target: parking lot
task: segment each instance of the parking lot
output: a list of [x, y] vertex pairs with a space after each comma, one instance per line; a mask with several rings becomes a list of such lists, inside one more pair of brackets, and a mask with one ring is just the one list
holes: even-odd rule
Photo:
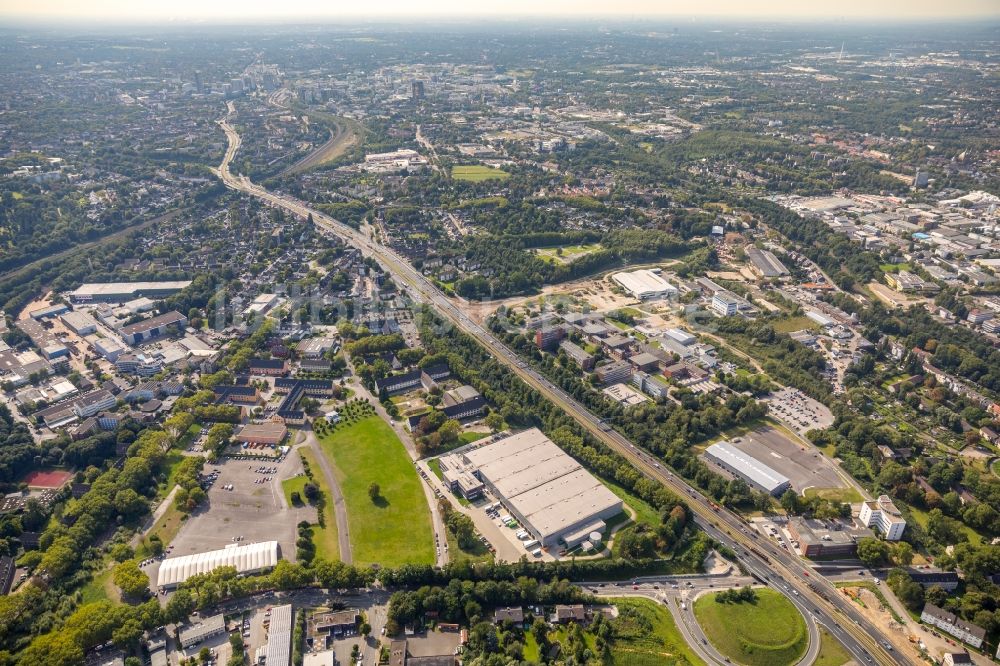
[[773, 393], [763, 400], [768, 404], [770, 415], [777, 419], [800, 435], [814, 429], [823, 429], [832, 425], [834, 418], [832, 412], [823, 404], [807, 396], [799, 390], [787, 387]]
[[[174, 557], [220, 549], [234, 543], [247, 543], [277, 540], [280, 545], [282, 558], [291, 560], [295, 558], [296, 524], [302, 520], [315, 520], [315, 510], [311, 507], [287, 507], [280, 481], [302, 473], [301, 462], [297, 455], [291, 455], [279, 463], [241, 460], [226, 460], [216, 464], [206, 464], [203, 472], [207, 477], [218, 472], [207, 491], [208, 501], [192, 514], [171, 544], [169, 556]], [[152, 581], [156, 581], [157, 562], [148, 571]]]
[[731, 440], [733, 446], [757, 459], [787, 477], [796, 491], [802, 493], [809, 488], [841, 488], [846, 487], [844, 480], [837, 472], [832, 463], [814, 447], [807, 445], [800, 445], [778, 430], [771, 427], [763, 427]]

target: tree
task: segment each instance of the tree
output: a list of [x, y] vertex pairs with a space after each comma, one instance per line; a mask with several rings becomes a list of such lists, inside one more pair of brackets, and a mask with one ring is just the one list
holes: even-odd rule
[[780, 503], [787, 513], [792, 514], [797, 514], [801, 511], [800, 507], [799, 496], [793, 489], [789, 489], [781, 496]]
[[137, 560], [133, 559], [120, 563], [114, 567], [112, 576], [114, 584], [119, 587], [124, 595], [129, 597], [136, 598], [144, 596], [148, 591], [150, 582], [148, 575], [139, 568]]
[[907, 566], [911, 564], [914, 557], [914, 553], [912, 545], [904, 541], [900, 541], [894, 545], [893, 559], [899, 566]]
[[303, 494], [310, 503], [316, 502], [319, 498], [320, 493], [318, 488], [315, 484], [307, 482], [303, 488]]
[[380, 496], [380, 487], [378, 483], [372, 482], [368, 487], [368, 494], [372, 502], [376, 502]]
[[866, 566], [873, 567], [879, 566], [888, 560], [890, 551], [889, 545], [885, 542], [879, 539], [872, 537], [860, 539], [857, 544], [857, 554], [859, 558]]
[[290, 494], [290, 500], [293, 505], [298, 506], [302, 504], [302, 500], [299, 491], [292, 491]]
[[506, 429], [507, 425], [504, 421], [503, 416], [498, 411], [492, 411], [485, 417], [484, 421], [485, 425], [494, 433], [499, 432]]

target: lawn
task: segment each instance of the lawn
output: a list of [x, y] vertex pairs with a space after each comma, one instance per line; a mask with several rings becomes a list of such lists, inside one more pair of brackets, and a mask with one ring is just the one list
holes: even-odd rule
[[112, 574], [112, 569], [110, 566], [94, 574], [93, 578], [81, 590], [81, 604], [86, 604], [109, 599], [118, 600], [117, 590], [111, 580]]
[[558, 246], [557, 247], [539, 248], [535, 250], [537, 256], [541, 259], [550, 263], [563, 264], [569, 263], [576, 259], [598, 251], [602, 248], [601, 243], [591, 243], [593, 244]]
[[821, 644], [820, 651], [816, 659], [813, 663], [813, 666], [842, 666], [853, 659], [850, 654], [837, 639], [832, 636], [825, 628], [820, 627]]
[[487, 437], [491, 433], [468, 431], [467, 432], [463, 432], [459, 435], [459, 439], [462, 445], [468, 444]]
[[620, 486], [603, 479], [601, 481], [616, 495], [623, 500], [626, 505], [634, 511], [637, 522], [644, 523], [654, 526], [660, 524], [659, 511], [645, 501], [633, 495]]
[[[391, 427], [377, 416], [369, 416], [355, 422], [341, 425], [320, 439], [324, 451], [333, 463], [345, 500], [350, 528], [354, 563], [361, 566], [376, 563], [386, 566], [397, 566], [407, 563], [432, 564], [434, 560], [433, 536], [430, 511], [416, 471], [404, 447]], [[369, 496], [369, 487], [373, 482], [380, 486], [380, 495], [373, 501]]]
[[788, 599], [774, 590], [757, 589], [757, 601], [750, 603], [716, 603], [714, 594], [702, 596], [695, 601], [694, 607], [695, 615], [708, 638], [719, 651], [734, 661], [749, 666], [779, 666], [796, 663], [807, 649], [808, 636], [804, 619]]
[[668, 609], [648, 599], [629, 598], [612, 600], [619, 610], [619, 615], [613, 622], [615, 629], [615, 638], [612, 644], [610, 666], [641, 666], [700, 665], [705, 664], [688, 645], [678, 630]]
[[474, 182], [480, 182], [493, 179], [506, 180], [511, 174], [501, 170], [482, 165], [457, 165], [452, 167], [452, 177], [456, 180]]
[[303, 489], [309, 481], [308, 477], [303, 474], [299, 474], [301, 475], [282, 481], [282, 488], [288, 507], [295, 506], [290, 495], [294, 492], [298, 493], [300, 500], [304, 501]]
[[312, 541], [316, 548], [316, 556], [329, 561], [336, 561], [340, 559], [340, 553], [338, 535], [338, 528], [332, 506], [332, 499], [320, 466], [311, 449], [302, 447], [297, 450], [305, 460], [313, 474], [315, 483], [319, 489], [324, 501], [322, 509], [325, 526], [313, 525], [312, 530]]

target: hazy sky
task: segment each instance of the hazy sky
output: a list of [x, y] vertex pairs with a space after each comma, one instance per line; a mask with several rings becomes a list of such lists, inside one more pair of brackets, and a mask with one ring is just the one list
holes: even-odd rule
[[545, 15], [566, 17], [611, 16], [638, 18], [645, 16], [781, 17], [792, 19], [828, 18], [861, 19], [871, 18], [913, 20], [947, 17], [960, 18], [989, 16], [1000, 17], [1000, 0], [724, 0], [365, 0], [286, 0], [282, 2], [271, 0], [0, 0], [0, 18], [85, 19], [100, 21], [223, 20], [229, 22], [252, 21], [270, 18], [324, 18], [328, 19], [369, 17], [386, 18], [412, 16], [440, 17]]

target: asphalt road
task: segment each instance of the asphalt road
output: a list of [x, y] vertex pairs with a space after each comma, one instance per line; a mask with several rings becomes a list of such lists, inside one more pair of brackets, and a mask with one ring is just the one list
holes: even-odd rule
[[735, 550], [739, 560], [748, 571], [766, 581], [772, 576], [783, 581], [784, 591], [789, 598], [796, 596], [809, 600], [819, 623], [824, 625], [840, 640], [859, 663], [907, 664], [903, 658], [883, 647], [878, 629], [866, 619], [827, 581], [814, 572], [796, 556], [784, 552], [747, 531], [743, 519], [724, 508], [718, 508], [684, 481], [662, 467], [655, 457], [632, 443], [535, 370], [460, 309], [396, 252], [375, 242], [349, 227], [287, 195], [273, 193], [230, 171], [229, 165], [240, 144], [240, 139], [226, 117], [218, 122], [230, 141], [225, 157], [217, 172], [227, 186], [253, 196], [301, 217], [312, 216], [315, 224], [376, 259], [414, 301], [432, 306], [449, 322], [476, 339], [499, 361], [505, 364], [523, 380], [571, 416], [596, 438], [631, 462], [639, 471], [669, 488], [687, 501], [698, 525], [712, 537]]
[[315, 458], [318, 462], [331, 494], [330, 500], [334, 514], [331, 518], [335, 520], [337, 525], [340, 560], [346, 564], [353, 564], [353, 554], [350, 541], [350, 532], [345, 500], [332, 467], [325, 453], [322, 449], [311, 427], [304, 428], [307, 444], [312, 450]]

